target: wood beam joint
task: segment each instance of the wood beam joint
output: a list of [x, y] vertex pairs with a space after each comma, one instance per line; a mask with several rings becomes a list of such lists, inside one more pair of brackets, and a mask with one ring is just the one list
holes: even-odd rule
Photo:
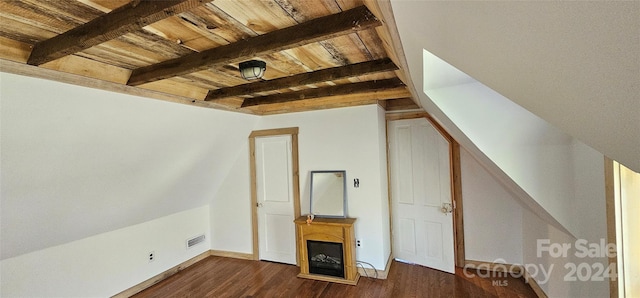
[[378, 72], [398, 70], [398, 67], [388, 58], [369, 61], [331, 68], [270, 80], [262, 81], [224, 88], [209, 91], [208, 95], [206, 96], [205, 101], [209, 101], [236, 96], [255, 93], [289, 88], [303, 85], [312, 84], [346, 78]]
[[242, 108], [259, 105], [271, 104], [288, 102], [309, 99], [332, 96], [336, 96], [343, 95], [366, 92], [370, 92], [378, 90], [395, 88], [396, 87], [405, 86], [399, 78], [390, 79], [375, 81], [369, 81], [318, 88], [307, 89], [299, 91], [272, 95], [250, 98], [243, 101]]
[[379, 26], [382, 24], [364, 5], [356, 8], [335, 14], [322, 17], [297, 25], [239, 41], [228, 45], [218, 47], [140, 68], [134, 70], [127, 84], [134, 86], [203, 70], [214, 67], [238, 62], [258, 56], [270, 54], [316, 42]]
[[36, 43], [33, 48], [27, 63], [31, 65], [40, 65], [62, 57], [76, 53], [134, 31], [140, 30], [145, 26], [190, 9], [205, 4], [207, 0], [138, 0], [129, 3], [66, 32], [49, 39]]

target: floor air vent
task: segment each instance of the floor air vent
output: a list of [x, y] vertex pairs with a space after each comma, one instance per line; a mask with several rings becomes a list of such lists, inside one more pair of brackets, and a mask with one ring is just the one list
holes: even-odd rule
[[190, 248], [204, 241], [205, 239], [205, 235], [203, 234], [187, 240], [187, 248]]

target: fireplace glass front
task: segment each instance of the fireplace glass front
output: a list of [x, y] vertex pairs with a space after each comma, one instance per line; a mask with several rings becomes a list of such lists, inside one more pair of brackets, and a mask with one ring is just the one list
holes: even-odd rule
[[309, 273], [325, 275], [336, 277], [344, 278], [345, 274], [344, 272], [343, 251], [342, 243], [338, 243], [318, 241], [307, 240], [307, 247], [309, 267]]

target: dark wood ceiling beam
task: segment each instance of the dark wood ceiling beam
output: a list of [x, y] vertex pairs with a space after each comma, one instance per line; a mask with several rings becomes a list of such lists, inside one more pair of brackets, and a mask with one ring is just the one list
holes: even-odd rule
[[335, 80], [373, 73], [387, 71], [397, 70], [398, 68], [390, 59], [386, 58], [377, 60], [369, 61], [331, 68], [270, 80], [262, 81], [224, 88], [209, 91], [205, 101], [209, 101], [219, 99], [248, 94], [289, 88], [304, 85]]
[[127, 84], [134, 86], [202, 70], [226, 64], [235, 63], [258, 56], [265, 55], [281, 51], [367, 29], [381, 25], [381, 23], [364, 5], [356, 8], [339, 13], [319, 18], [294, 26], [274, 31], [258, 36], [246, 39], [224, 46], [217, 47], [211, 49], [140, 68], [134, 70]]
[[247, 107], [260, 105], [280, 103], [324, 97], [352, 94], [387, 89], [403, 86], [405, 85], [398, 78], [389, 79], [376, 81], [369, 81], [347, 84], [318, 88], [307, 89], [299, 91], [285, 93], [258, 97], [245, 99], [241, 107]]
[[202, 0], [136, 0], [66, 32], [35, 44], [27, 63], [31, 65], [40, 65], [59, 58], [76, 53], [99, 44], [116, 38], [125, 34], [139, 30], [143, 27], [163, 19], [201, 5], [210, 1]]

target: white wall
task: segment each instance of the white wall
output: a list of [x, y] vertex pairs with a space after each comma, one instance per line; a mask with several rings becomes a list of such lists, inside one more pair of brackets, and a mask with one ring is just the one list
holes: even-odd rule
[[[535, 277], [542, 288], [550, 297], [609, 297], [609, 285], [608, 280], [600, 281], [595, 280], [583, 281], [569, 281], [564, 277], [577, 277], [577, 274], [570, 274], [570, 264], [578, 265], [582, 263], [588, 264], [594, 272], [589, 278], [596, 275], [594, 267], [596, 263], [602, 264], [605, 268], [609, 265], [606, 257], [580, 258], [575, 255], [578, 253], [576, 241], [583, 240], [590, 244], [599, 244], [602, 239], [607, 240], [606, 227], [606, 215], [604, 181], [604, 156], [600, 153], [578, 141], [573, 141], [571, 161], [572, 165], [571, 170], [574, 175], [574, 180], [571, 185], [575, 188], [577, 196], [573, 199], [569, 198], [573, 207], [571, 215], [578, 225], [580, 237], [575, 237], [564, 232], [547, 223], [525, 208], [522, 209], [523, 225], [523, 256], [524, 264], [531, 264], [548, 271], [553, 266], [549, 280], [545, 283], [542, 274]], [[566, 257], [555, 257], [543, 251], [538, 258], [538, 240], [549, 239], [550, 243], [570, 245]], [[583, 275], [587, 272], [584, 268]]]
[[[208, 205], [229, 172], [240, 147], [259, 117], [159, 101], [0, 72], [0, 189], [1, 297], [110, 296], [137, 284], [210, 248], [210, 209]], [[184, 247], [185, 239], [202, 233], [207, 235], [206, 243], [188, 251]], [[149, 265], [146, 256], [149, 251], [156, 251], [158, 259]]]
[[[489, 172], [463, 181], [463, 198], [466, 202], [472, 199], [471, 206], [465, 205], [465, 227], [469, 227], [472, 234], [465, 233], [466, 246], [468, 259], [478, 258], [482, 261], [493, 261], [495, 257], [520, 259], [527, 266], [533, 264], [548, 269], [552, 264], [555, 268], [547, 281], [541, 273], [531, 272], [549, 296], [602, 296], [608, 292], [607, 281], [572, 282], [565, 280], [566, 267], [586, 261], [575, 256], [575, 249], [565, 258], [556, 258], [543, 254], [538, 258], [537, 240], [549, 239], [550, 243], [568, 243], [575, 247], [575, 240], [582, 239], [590, 243], [599, 243], [601, 239], [606, 239], [606, 219], [605, 215], [603, 155], [566, 134], [555, 127], [428, 52], [424, 51], [424, 86], [434, 87], [423, 91], [440, 114], [446, 128], [458, 133], [454, 135], [469, 152]], [[439, 84], [433, 82], [439, 72], [449, 74]], [[502, 230], [509, 230], [515, 239], [501, 239]], [[587, 262], [607, 264], [606, 259], [594, 258]], [[523, 248], [520, 253], [508, 252], [509, 247], [519, 247]], [[514, 224], [522, 228], [521, 233], [505, 226]], [[506, 221], [501, 226], [498, 219], [507, 216]], [[508, 243], [507, 248], [495, 243]], [[496, 181], [506, 188], [501, 190]], [[468, 165], [463, 165], [463, 175]], [[485, 178], [490, 172], [492, 177]]]
[[[606, 239], [606, 220], [604, 190], [604, 158], [602, 154], [574, 139], [571, 145], [567, 171], [571, 172], [573, 178], [568, 185], [577, 196], [563, 198], [573, 207], [569, 215], [577, 223], [581, 237], [577, 238], [559, 229], [542, 219], [523, 204], [520, 199], [506, 188], [465, 150], [461, 150], [462, 186], [463, 198], [466, 259], [490, 262], [502, 262], [525, 265], [529, 272], [550, 297], [608, 297], [608, 281], [566, 281], [565, 276], [571, 272], [565, 266], [578, 265], [582, 263], [592, 264], [599, 263], [608, 266], [607, 259], [599, 257], [577, 258], [576, 240], [583, 239], [589, 244], [599, 244], [602, 239]], [[550, 243], [571, 245], [566, 257], [553, 257], [543, 251], [538, 257], [538, 241], [548, 239]], [[551, 273], [548, 278], [543, 274], [542, 269]]]
[[[268, 116], [262, 117], [253, 130], [293, 127], [299, 127], [299, 162], [301, 193], [301, 214], [307, 214], [309, 209], [309, 172], [313, 170], [347, 170], [347, 184], [348, 216], [357, 218], [355, 226], [356, 238], [362, 240], [363, 246], [356, 251], [356, 259], [371, 263], [378, 269], [384, 269], [390, 252], [388, 202], [386, 187], [386, 152], [383, 147], [387, 139], [384, 133], [384, 114], [377, 105], [365, 106]], [[248, 141], [238, 149], [239, 153], [232, 170], [212, 203], [212, 249], [216, 249], [247, 253], [251, 253], [251, 225], [249, 184]], [[360, 188], [353, 188], [353, 178], [360, 178]], [[247, 232], [240, 237], [238, 231]], [[228, 228], [215, 228], [223, 225]]]
[[114, 230], [208, 204], [230, 169], [238, 148], [257, 121], [258, 117], [154, 100], [5, 73], [0, 73], [1, 175], [1, 258], [4, 259]]
[[[378, 139], [379, 147], [379, 164], [380, 170], [379, 183], [381, 198], [380, 202], [381, 210], [381, 228], [380, 230], [382, 238], [382, 255], [385, 259], [391, 256], [391, 219], [388, 215], [390, 214], [389, 194], [389, 186], [387, 156], [387, 124], [384, 110], [378, 107], [378, 131], [379, 141]], [[379, 269], [384, 269], [383, 267], [379, 267]]]
[[[205, 241], [189, 249], [186, 248], [186, 239], [203, 234], [209, 239], [209, 208], [205, 206], [174, 214], [135, 225], [22, 255], [12, 258], [1, 260], [1, 270], [0, 296], [5, 297], [108, 297], [116, 294], [177, 265], [210, 249], [209, 241]], [[148, 253], [153, 251], [156, 257], [153, 262], [148, 262]]]
[[219, 190], [210, 203], [211, 211], [211, 243], [212, 249], [217, 250], [252, 254], [252, 246], [251, 201], [249, 163], [249, 150], [248, 141], [249, 133], [245, 142], [237, 149], [238, 153], [234, 160], [234, 163], [224, 180]]
[[[414, 85], [421, 91], [428, 89], [423, 67], [424, 49], [461, 70], [465, 75], [484, 84], [564, 131], [636, 170], [640, 167], [638, 150], [640, 139], [640, 109], [638, 75], [640, 40], [638, 36], [640, 3], [568, 2], [481, 2], [403, 1], [392, 1], [393, 10]], [[481, 92], [467, 92], [467, 102], [457, 107], [458, 118], [453, 119], [445, 106], [460, 99], [458, 94], [444, 98], [436, 105], [433, 93], [418, 93], [422, 105], [500, 181], [516, 194], [522, 204], [522, 242], [524, 263], [556, 265], [550, 281], [541, 286], [551, 297], [608, 297], [608, 284], [604, 282], [564, 282], [564, 265], [574, 259], [536, 257], [536, 239], [546, 239], [558, 243], [573, 243], [575, 236], [589, 240], [605, 238], [602, 154], [572, 139], [568, 139], [537, 125], [519, 126], [524, 118], [517, 117], [518, 113], [505, 113], [503, 106], [485, 107], [486, 102], [476, 100], [487, 93]], [[446, 76], [444, 88], [466, 82], [466, 78]], [[533, 197], [544, 210], [531, 203], [526, 197]], [[469, 131], [480, 130], [475, 139]], [[442, 71], [435, 71], [436, 76], [442, 77]]]
[[[481, 176], [475, 176], [473, 180], [463, 180], [463, 196], [473, 196], [471, 206], [465, 205], [465, 228], [470, 227], [472, 235], [465, 229], [465, 240], [470, 240], [467, 259], [477, 257], [484, 261], [493, 261], [494, 257], [522, 259], [523, 264], [537, 264], [546, 268], [553, 264], [555, 268], [548, 282], [540, 273], [535, 277], [549, 296], [600, 296], [608, 291], [608, 282], [569, 282], [564, 279], [567, 264], [585, 262], [572, 255], [564, 258], [537, 257], [537, 239], [548, 239], [552, 243], [571, 243], [574, 247], [576, 239], [584, 239], [590, 243], [599, 243], [600, 239], [606, 239], [606, 219], [605, 215], [603, 155], [555, 128], [544, 121], [479, 83], [474, 82], [464, 84], [425, 91], [441, 109], [473, 143], [481, 153], [475, 152], [486, 156], [508, 176], [511, 181], [498, 180], [503, 185], [514, 182], [526, 192], [526, 196], [496, 187], [490, 188], [492, 178], [485, 182]], [[513, 231], [510, 227], [501, 226], [497, 221], [502, 216], [508, 217], [504, 225], [521, 224], [522, 232]], [[508, 240], [494, 234], [497, 228], [499, 234], [507, 228], [516, 238]], [[509, 247], [499, 248], [504, 242], [513, 247], [522, 246], [522, 253], [508, 253]], [[545, 210], [541, 211], [528, 202], [532, 199]], [[588, 262], [607, 262], [600, 259], [595, 259]], [[560, 225], [548, 218], [549, 213]], [[475, 223], [487, 225], [469, 227]], [[463, 164], [463, 173], [468, 168]], [[514, 199], [521, 207], [512, 203]], [[463, 197], [466, 203], [470, 198]], [[500, 242], [488, 242], [493, 239]]]
[[522, 208], [517, 198], [506, 189], [465, 150], [461, 150], [461, 170], [464, 228], [465, 252], [465, 259], [471, 260], [512, 264], [522, 264]]
[[572, 138], [553, 127], [544, 121], [483, 85], [477, 82], [425, 91], [440, 108], [474, 144], [532, 198], [568, 230], [572, 233], [578, 233], [578, 225], [570, 215], [573, 208], [572, 201], [574, 197], [571, 157]]

